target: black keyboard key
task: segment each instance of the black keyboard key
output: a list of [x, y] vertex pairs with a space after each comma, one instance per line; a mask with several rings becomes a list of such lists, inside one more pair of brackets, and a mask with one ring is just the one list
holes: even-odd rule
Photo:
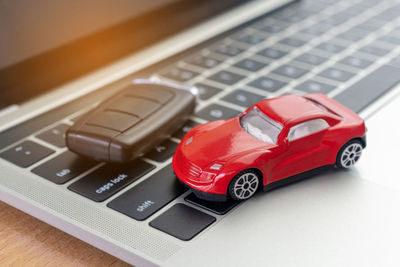
[[331, 27], [334, 27], [339, 25], [345, 22], [345, 21], [336, 20], [332, 18], [328, 18], [324, 19], [318, 22], [322, 25], [327, 25]]
[[178, 203], [156, 218], [150, 222], [150, 226], [162, 231], [177, 238], [182, 240], [187, 241], [191, 239], [202, 231], [216, 221], [216, 218], [212, 216], [188, 206], [181, 203]]
[[221, 63], [221, 61], [214, 58], [209, 57], [201, 55], [196, 55], [196, 56], [186, 59], [185, 62], [194, 65], [204, 68], [209, 69], [215, 67]]
[[275, 34], [279, 33], [285, 30], [288, 26], [281, 24], [277, 24], [273, 25], [267, 25], [257, 28], [260, 30], [268, 33]]
[[354, 5], [348, 7], [343, 11], [341, 12], [345, 12], [349, 15], [353, 16], [357, 16], [365, 12], [368, 8], [367, 6], [362, 5], [362, 3]]
[[398, 56], [394, 58], [391, 62], [391, 64], [400, 68], [400, 56]]
[[346, 48], [343, 46], [331, 43], [325, 42], [323, 43], [322, 43], [315, 48], [317, 48], [324, 51], [335, 54], [336, 53], [338, 53], [344, 50]]
[[328, 68], [319, 73], [318, 75], [322, 77], [329, 78], [329, 79], [341, 82], [344, 82], [348, 80], [354, 76], [356, 74], [346, 71], [331, 67], [329, 68]]
[[255, 33], [241, 33], [230, 37], [233, 39], [240, 42], [252, 45], [254, 45], [258, 44], [262, 42], [267, 38], [259, 35]]
[[369, 8], [374, 6], [382, 2], [379, 0], [365, 0], [358, 3], [366, 6]]
[[355, 42], [360, 40], [366, 37], [370, 32], [354, 28], [351, 29], [346, 31], [338, 35], [337, 36], [337, 37], [348, 41]]
[[[335, 0], [320, 0], [319, 2], [321, 2], [326, 5], [333, 6], [339, 2]], [[318, 4], [319, 3], [316, 1], [310, 1], [306, 2], [308, 3], [307, 9], [309, 7], [311, 8], [314, 4]]]
[[29, 140], [23, 142], [8, 149], [1, 153], [0, 157], [12, 163], [21, 167], [27, 167], [37, 162], [55, 152], [48, 148]]
[[322, 20], [318, 23], [325, 24], [326, 24], [330, 26], [337, 26], [343, 23], [344, 23], [350, 19], [349, 15], [344, 13], [337, 13], [333, 15], [332, 16]]
[[229, 94], [222, 98], [224, 100], [247, 108], [248, 107], [265, 98], [264, 96], [252, 93], [249, 92], [241, 89], [238, 89]]
[[308, 72], [308, 70], [286, 64], [272, 70], [272, 73], [278, 74], [289, 78], [298, 78], [302, 76]]
[[[332, 30], [333, 27], [327, 24], [323, 24], [318, 22], [315, 22], [317, 23], [307, 27], [307, 29], [309, 29], [320, 32], [319, 36], [320, 35], [324, 34], [329, 31]], [[300, 32], [307, 32], [304, 30]]]
[[[269, 17], [277, 20], [282, 21], [287, 18], [294, 15], [294, 13], [292, 9], [283, 9], [285, 10], [276, 11], [278, 12], [273, 12], [273, 13], [269, 15]], [[268, 21], [267, 25], [268, 24], [271, 24], [273, 25], [276, 24], [271, 21]], [[279, 23], [281, 23], [280, 21]]]
[[229, 108], [216, 104], [212, 104], [195, 113], [197, 117], [210, 121], [232, 118], [240, 114], [240, 112], [236, 110]]
[[206, 100], [212, 97], [223, 90], [220, 89], [209, 85], [198, 83], [194, 85], [198, 88], [198, 95], [201, 100]]
[[160, 144], [156, 146], [147, 153], [144, 156], [148, 158], [158, 162], [163, 162], [168, 159], [174, 154], [178, 144], [174, 142], [169, 140], [165, 140]]
[[171, 67], [160, 72], [160, 75], [173, 80], [181, 82], [185, 82], [188, 81], [192, 79], [198, 75], [198, 73], [184, 69], [176, 67]]
[[400, 36], [396, 36], [393, 34], [394, 35], [391, 34], [387, 35], [386, 35], [379, 38], [377, 39], [380, 41], [392, 44], [399, 46], [400, 46]]
[[210, 47], [210, 51], [221, 54], [227, 56], [231, 57], [236, 56], [242, 53], [244, 50], [231, 45], [226, 44], [222, 43], [220, 43]]
[[295, 24], [300, 22], [307, 18], [307, 15], [305, 14], [295, 13], [280, 19], [280, 20], [291, 24]]
[[36, 137], [45, 141], [60, 148], [65, 147], [65, 134], [67, 130], [70, 126], [66, 124], [61, 124], [57, 126], [38, 135]]
[[259, 55], [266, 57], [270, 59], [279, 59], [288, 54], [288, 53], [281, 50], [275, 48], [269, 47], [270, 48], [266, 48], [258, 52]]
[[86, 171], [95, 166], [98, 162], [78, 155], [69, 151], [67, 151], [59, 155], [33, 169], [32, 172], [44, 178], [57, 184], [62, 184], [76, 177]]
[[367, 54], [379, 57], [382, 57], [389, 53], [391, 51], [388, 49], [382, 48], [372, 44], [369, 44], [359, 49], [359, 51]]
[[355, 112], [359, 112], [376, 100], [382, 95], [398, 84], [400, 81], [400, 69], [393, 66], [388, 65], [384, 65], [373, 72], [369, 74], [362, 79], [351, 86], [334, 97], [334, 99], [346, 106]]
[[293, 10], [286, 8], [287, 9], [279, 10], [278, 10], [269, 15], [264, 21], [264, 22], [266, 25], [271, 24], [275, 24], [273, 20], [269, 19], [271, 18], [276, 19], [280, 19], [288, 17], [288, 16], [293, 14]]
[[186, 191], [186, 188], [179, 182], [174, 173], [171, 165], [168, 165], [147, 179], [121, 195], [107, 204], [107, 206], [130, 217], [140, 221], [144, 220], [153, 214]]
[[[283, 23], [280, 21], [282, 20], [292, 15], [293, 15], [293, 10], [289, 9], [283, 9], [285, 10], [281, 10], [274, 12], [268, 16], [268, 18], [264, 21], [265, 25], [271, 25]], [[275, 19], [279, 21], [275, 21], [269, 19], [271, 18]]]
[[296, 38], [290, 37], [286, 37], [288, 38], [285, 38], [279, 41], [279, 43], [287, 45], [293, 47], [298, 47], [302, 46], [307, 42]]
[[263, 63], [252, 59], [244, 59], [233, 65], [234, 66], [241, 69], [251, 72], [255, 72], [263, 68], [268, 65], [267, 63]]
[[[328, 4], [319, 3], [315, 1], [311, 1], [307, 2], [298, 2], [296, 3], [303, 4], [301, 10], [306, 10], [313, 13], [318, 13], [327, 8], [328, 6]], [[330, 4], [329, 3], [329, 7], [333, 6], [334, 3]], [[336, 1], [335, 1], [336, 3], [338, 2]]]
[[309, 53], [305, 53], [295, 58], [295, 60], [305, 63], [315, 66], [316, 65], [318, 65], [326, 61], [327, 59], [327, 58], [320, 56]]
[[374, 19], [368, 19], [368, 20], [361, 23], [354, 27], [362, 30], [372, 31], [376, 31], [382, 28], [387, 22], [385, 21]]
[[175, 137], [181, 139], [185, 136], [187, 132], [188, 132], [194, 127], [200, 124], [190, 120], [189, 120], [185, 122], [184, 125], [179, 128], [173, 135], [173, 137]]
[[295, 8], [295, 10], [296, 14], [306, 17], [308, 17], [314, 14], [315, 12], [314, 10], [304, 9]]
[[376, 18], [382, 20], [391, 21], [399, 17], [399, 10], [395, 9], [392, 9], [390, 8], [382, 12], [377, 15], [376, 14]]
[[295, 87], [295, 89], [308, 93], [321, 93], [326, 94], [335, 89], [335, 87], [331, 85], [329, 85], [319, 82], [312, 80], [308, 80]]
[[238, 82], [244, 78], [246, 78], [242, 75], [240, 75], [232, 72], [226, 71], [221, 71], [209, 77], [208, 79], [218, 82], [223, 84], [232, 85]]
[[116, 193], [128, 185], [141, 177], [153, 169], [154, 166], [139, 159], [138, 159], [128, 164], [119, 165], [113, 164], [107, 164], [70, 185], [68, 188], [69, 189], [83, 196], [98, 202], [103, 201]]
[[345, 9], [341, 11], [336, 13], [329, 17], [330, 20], [335, 22], [337, 21], [341, 21], [345, 22], [353, 18], [353, 16], [347, 12], [346, 13], [346, 9]]
[[326, 24], [325, 26], [317, 24], [315, 24], [315, 25], [307, 27], [299, 32], [313, 36], [319, 36], [325, 33], [328, 30], [324, 27], [326, 27]]
[[221, 202], [209, 201], [197, 198], [193, 192], [186, 197], [185, 198], [186, 201], [197, 206], [217, 214], [219, 215], [223, 215], [225, 214], [240, 203], [240, 201], [237, 201], [230, 199], [224, 202]]
[[363, 59], [355, 56], [348, 56], [339, 61], [341, 63], [352, 67], [360, 69], [364, 69], [370, 66], [373, 62], [368, 60]]
[[287, 83], [280, 81], [267, 77], [261, 77], [249, 83], [248, 85], [253, 87], [256, 88], [270, 92], [274, 92], [278, 90], [287, 85]]

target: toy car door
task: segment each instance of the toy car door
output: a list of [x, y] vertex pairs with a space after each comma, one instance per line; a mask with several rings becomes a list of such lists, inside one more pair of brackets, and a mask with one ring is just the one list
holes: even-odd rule
[[279, 156], [279, 160], [271, 172], [271, 182], [298, 174], [308, 170], [322, 166], [327, 162], [328, 152], [329, 147], [323, 144], [324, 136], [330, 125], [323, 119], [313, 119], [298, 124], [291, 127], [283, 144], [284, 147]]

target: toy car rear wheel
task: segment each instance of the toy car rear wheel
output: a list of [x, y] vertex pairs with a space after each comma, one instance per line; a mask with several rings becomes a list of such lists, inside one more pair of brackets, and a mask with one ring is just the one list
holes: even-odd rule
[[358, 161], [361, 156], [363, 148], [362, 144], [359, 140], [355, 139], [348, 142], [344, 145], [343, 146], [338, 153], [336, 161], [336, 166], [340, 168], [347, 169], [351, 167]]
[[258, 188], [260, 184], [260, 178], [256, 171], [249, 169], [251, 170], [245, 170], [237, 174], [232, 180], [229, 185], [229, 194], [233, 200], [244, 200], [248, 199], [254, 195]]

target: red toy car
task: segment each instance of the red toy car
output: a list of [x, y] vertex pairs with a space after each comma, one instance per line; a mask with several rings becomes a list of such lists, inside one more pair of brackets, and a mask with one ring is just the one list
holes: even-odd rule
[[242, 200], [250, 198], [261, 185], [265, 191], [298, 179], [313, 170], [334, 165], [340, 168], [350, 168], [360, 157], [363, 149], [366, 145], [365, 137], [366, 131], [363, 119], [347, 108], [327, 96], [320, 94], [309, 94], [304, 96], [294, 95], [287, 95], [275, 98], [263, 100], [251, 106], [241, 115], [232, 119], [215, 121], [197, 126], [187, 133], [179, 145], [173, 158], [172, 165], [175, 173], [179, 179], [193, 190], [197, 197], [213, 201], [226, 201], [228, 195], [235, 200]]

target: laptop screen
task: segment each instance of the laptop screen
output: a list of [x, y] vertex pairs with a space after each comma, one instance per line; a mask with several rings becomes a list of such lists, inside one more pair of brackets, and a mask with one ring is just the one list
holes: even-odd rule
[[66, 44], [90, 34], [101, 30], [107, 27], [121, 23], [133, 17], [164, 5], [169, 4], [177, 0], [152, 0], [143, 5], [140, 0], [131, 1], [121, 0], [90, 0], [75, 2], [67, 1], [38, 0], [34, 1], [1, 1], [0, 14], [0, 35], [4, 37], [0, 39], [0, 69], [19, 62], [25, 59]]
[[0, 109], [9, 105], [21, 103], [53, 88], [121, 58], [150, 44], [234, 6], [244, 2], [240, 0], [219, 1], [211, 0], [200, 1], [192, 0], [154, 0], [150, 1], [130, 0], [113, 0], [56, 1], [48, 0], [24, 1], [10, 1], [0, 0]]

